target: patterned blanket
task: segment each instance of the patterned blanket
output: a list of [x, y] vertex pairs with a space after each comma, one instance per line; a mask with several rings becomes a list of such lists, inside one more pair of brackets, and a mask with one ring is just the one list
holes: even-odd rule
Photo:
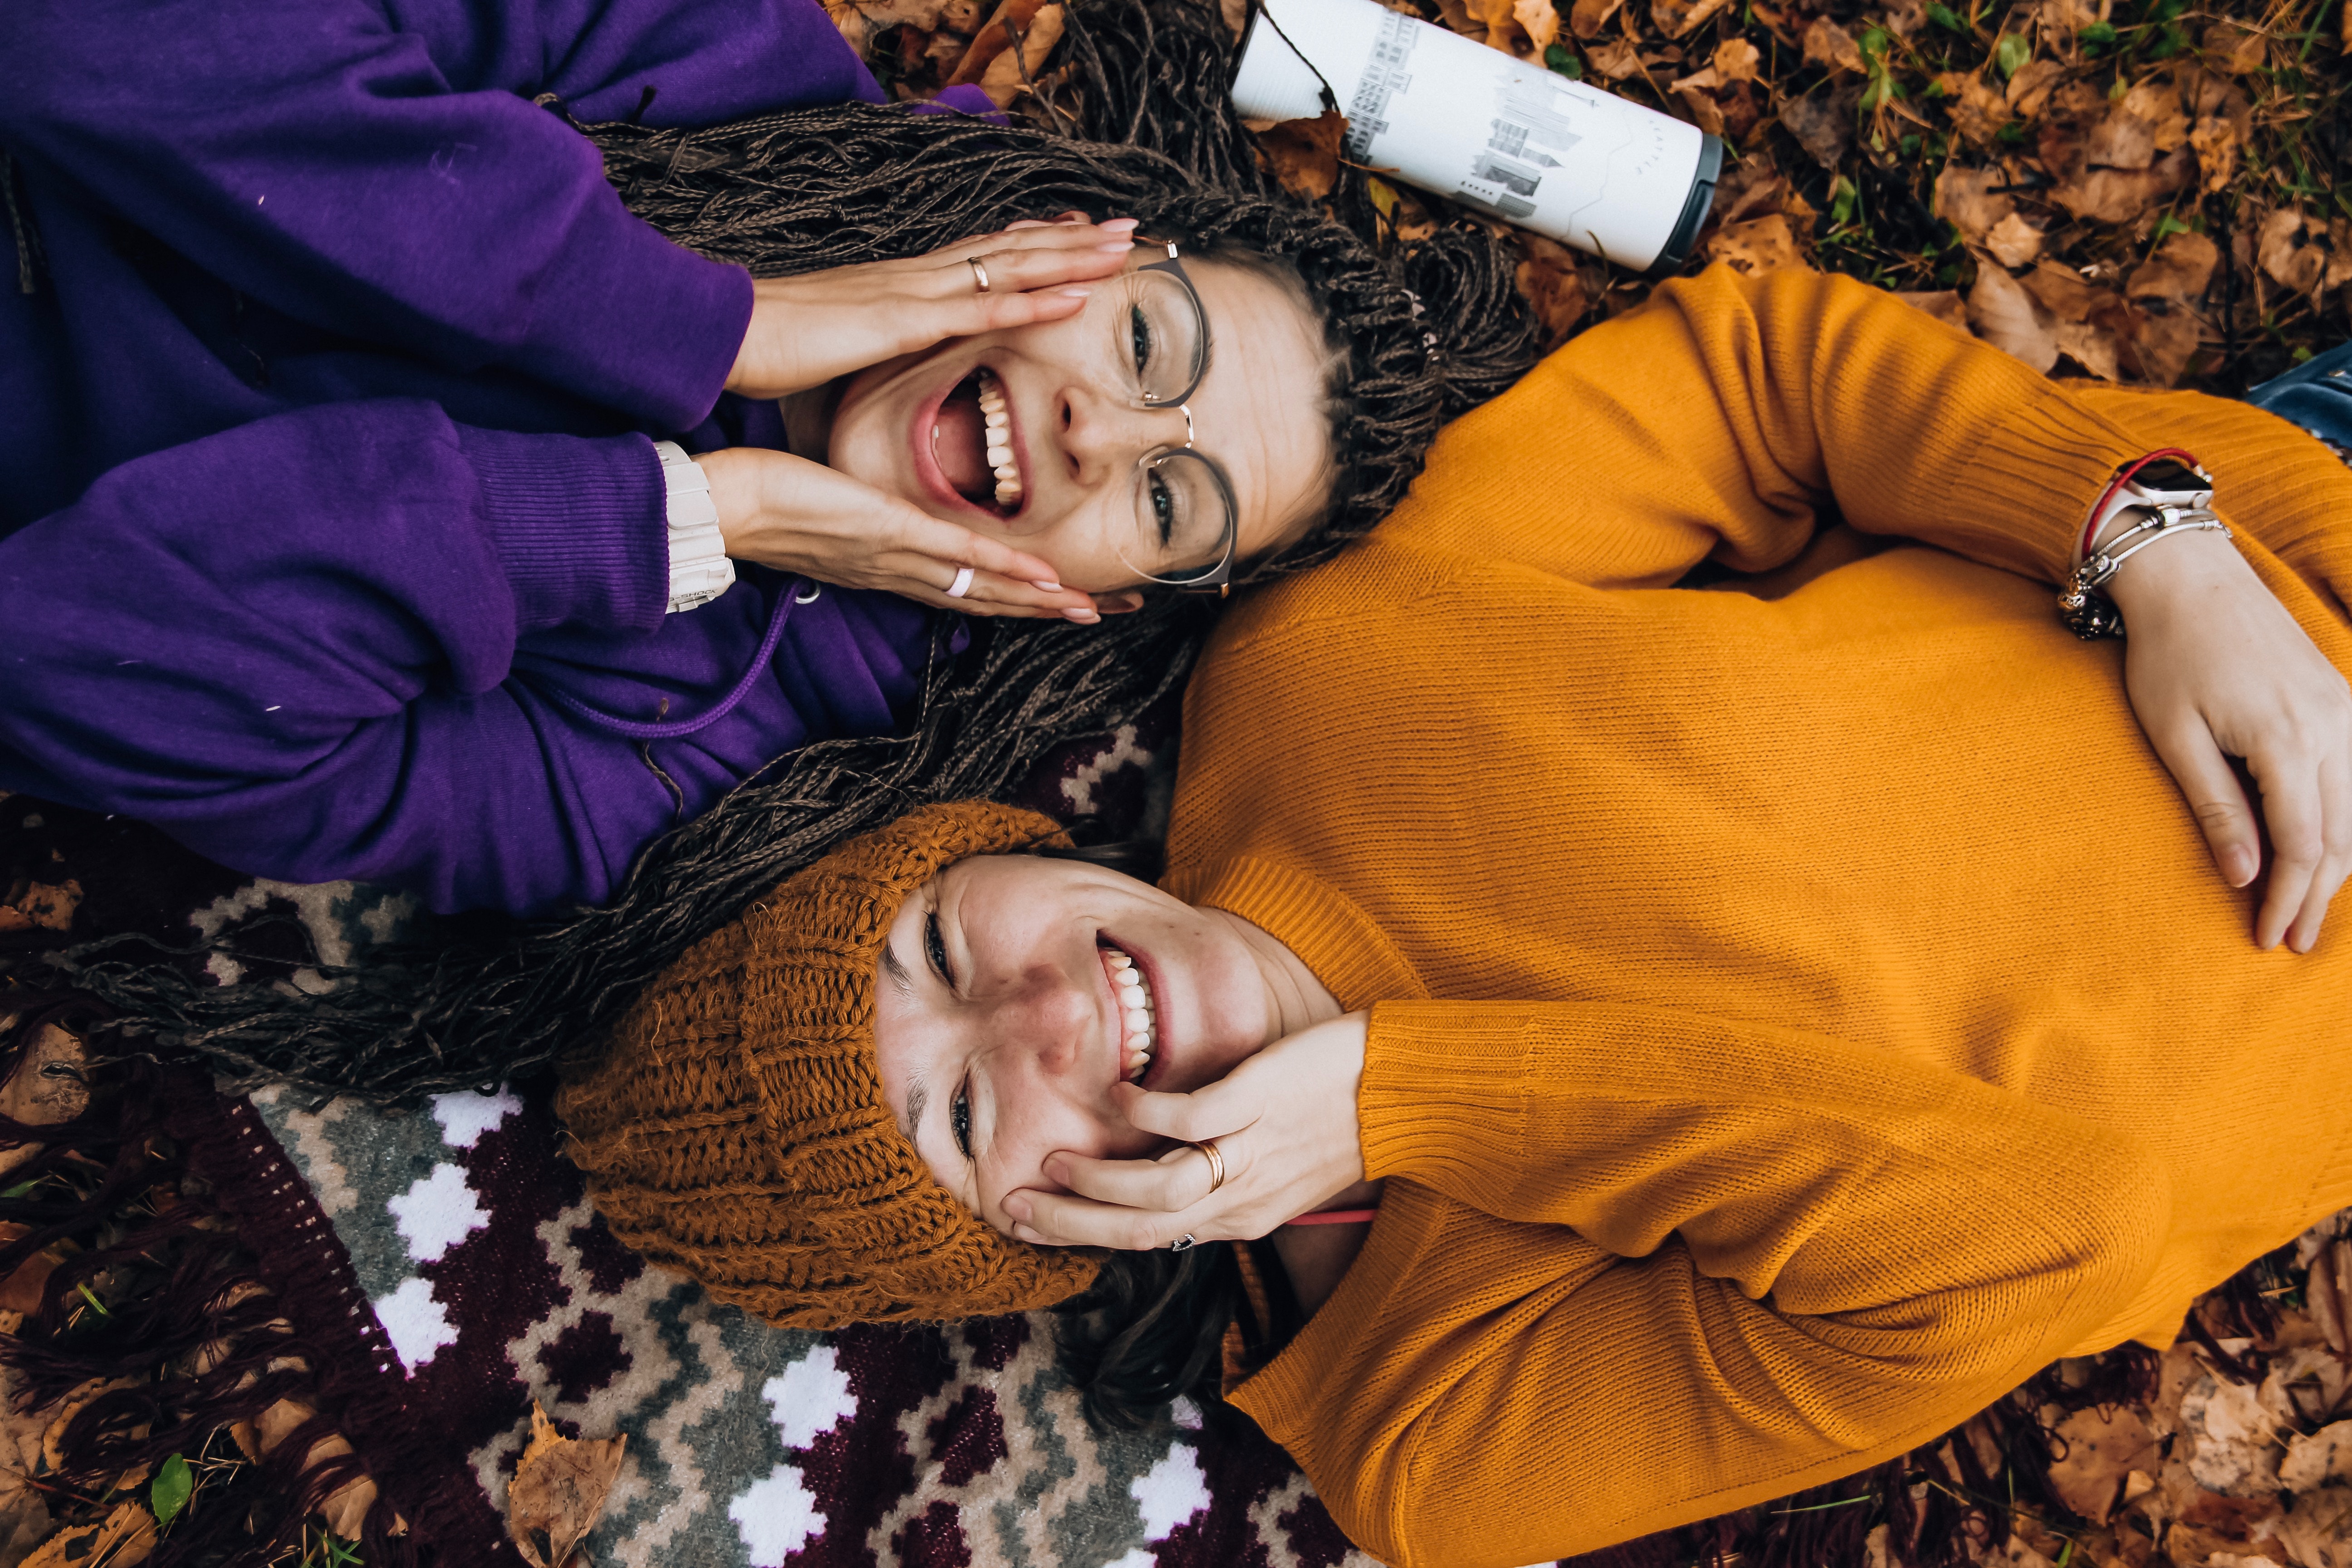
[[[822, 1335], [774, 1330], [642, 1263], [612, 1239], [559, 1149], [549, 1085], [448, 1096], [405, 1115], [270, 1092], [184, 1111], [181, 1126], [202, 1125], [190, 1154], [303, 1337], [340, 1363], [320, 1370], [339, 1396], [338, 1420], [433, 1561], [475, 1568], [522, 1563], [505, 1535], [505, 1494], [537, 1401], [568, 1436], [628, 1435], [623, 1472], [587, 1551], [590, 1563], [641, 1568], [828, 1568], [836, 1564], [1012, 1564], [1025, 1568], [1321, 1568], [1371, 1561], [1351, 1551], [1293, 1464], [1245, 1422], [1179, 1405], [1158, 1432], [1097, 1436], [1054, 1363], [1051, 1314]], [[298, 928], [319, 960], [341, 964], [401, 928], [410, 910], [402, 897], [349, 884], [299, 887], [240, 878], [195, 859], [143, 828], [16, 797], [0, 804], [0, 859], [81, 896], [72, 934], [139, 930], [173, 945], [228, 934], [247, 952], [283, 952]], [[1157, 828], [1172, 786], [1173, 703], [1106, 740], [1072, 748], [1039, 772], [1023, 803], [1129, 830]], [[214, 973], [233, 981], [242, 965], [215, 955]]]

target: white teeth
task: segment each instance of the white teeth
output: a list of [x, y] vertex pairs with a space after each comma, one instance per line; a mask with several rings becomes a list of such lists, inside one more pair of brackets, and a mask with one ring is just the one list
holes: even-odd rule
[[984, 367], [978, 370], [978, 403], [983, 416], [986, 437], [986, 459], [996, 479], [995, 496], [998, 505], [1009, 508], [1017, 506], [1024, 492], [1010, 439], [1009, 405], [997, 378]]
[[1156, 1028], [1153, 1002], [1147, 979], [1129, 956], [1108, 945], [1103, 949], [1114, 980], [1117, 999], [1121, 1011], [1123, 1078], [1127, 1082], [1139, 1081], [1156, 1054]]

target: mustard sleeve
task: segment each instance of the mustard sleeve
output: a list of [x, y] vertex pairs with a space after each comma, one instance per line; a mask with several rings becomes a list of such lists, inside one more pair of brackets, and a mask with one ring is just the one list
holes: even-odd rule
[[1587, 331], [1543, 362], [1514, 389], [1448, 427], [1407, 501], [1382, 528], [1601, 586], [1664, 586], [1709, 555], [1740, 571], [1765, 571], [1792, 559], [1827, 514], [1866, 532], [1916, 538], [1984, 563], [2054, 583], [2069, 569], [2074, 537], [2115, 468], [2151, 447], [2064, 385], [1879, 290], [1843, 277], [1786, 270], [1751, 279], [1721, 266], [1658, 289], [1643, 307]]
[[1286, 1355], [1238, 1392], [1236, 1401], [1297, 1456], [1351, 1539], [1399, 1568], [1512, 1565], [1576, 1554], [1854, 1472], [1945, 1432], [2106, 1323], [2152, 1268], [2171, 1210], [2165, 1167], [2146, 1150], [2084, 1120], [1885, 1047], [1684, 1014], [1603, 1005], [1405, 1003], [1374, 1008], [1360, 1101], [1367, 1173], [1391, 1180], [1368, 1251]]

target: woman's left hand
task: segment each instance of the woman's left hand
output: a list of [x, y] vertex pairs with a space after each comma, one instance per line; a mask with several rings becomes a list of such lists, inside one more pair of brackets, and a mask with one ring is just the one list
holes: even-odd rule
[[1197, 1149], [1181, 1145], [1155, 1159], [1102, 1161], [1061, 1152], [1045, 1160], [1046, 1177], [1071, 1190], [1064, 1194], [1033, 1190], [1008, 1194], [1003, 1204], [1018, 1238], [1036, 1243], [1149, 1251], [1190, 1235], [1198, 1242], [1256, 1238], [1357, 1184], [1364, 1178], [1356, 1101], [1364, 1062], [1368, 1014], [1357, 1013], [1292, 1033], [1234, 1068], [1225, 1078], [1189, 1094], [1153, 1093], [1127, 1084], [1114, 1087], [1129, 1121], [1139, 1129], [1188, 1145], [1215, 1139], [1226, 1181], [1212, 1194], [1210, 1161]]
[[[2226, 538], [2210, 532], [2188, 534], [2137, 554], [2106, 587], [2127, 624], [2126, 685], [2147, 737], [2183, 790], [2225, 879], [2235, 888], [2249, 885], [2261, 868], [2261, 826], [2268, 826], [2273, 858], [2253, 937], [2266, 950], [2284, 939], [2299, 953], [2314, 946], [2330, 900], [2352, 869], [2352, 689]], [[2262, 816], [2258, 821], [2229, 759], [2240, 757], [2261, 791]]]
[[[926, 256], [845, 266], [792, 277], [755, 280], [753, 313], [725, 389], [748, 397], [772, 399], [818, 386], [901, 354], [919, 352], [944, 340], [1066, 318], [1082, 310], [1089, 283], [1121, 271], [1132, 248], [1133, 219], [1113, 219], [1098, 226], [1073, 212], [1052, 223], [1024, 220], [999, 232], [961, 241]], [[981, 270], [987, 274], [988, 291], [979, 289]]]

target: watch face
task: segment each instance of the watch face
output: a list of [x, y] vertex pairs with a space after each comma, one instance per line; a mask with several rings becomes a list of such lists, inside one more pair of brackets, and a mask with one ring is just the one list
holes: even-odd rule
[[2201, 492], [2210, 489], [2210, 481], [2178, 460], [2167, 458], [2149, 464], [2133, 476], [2132, 484], [2144, 490], [2166, 492]]

